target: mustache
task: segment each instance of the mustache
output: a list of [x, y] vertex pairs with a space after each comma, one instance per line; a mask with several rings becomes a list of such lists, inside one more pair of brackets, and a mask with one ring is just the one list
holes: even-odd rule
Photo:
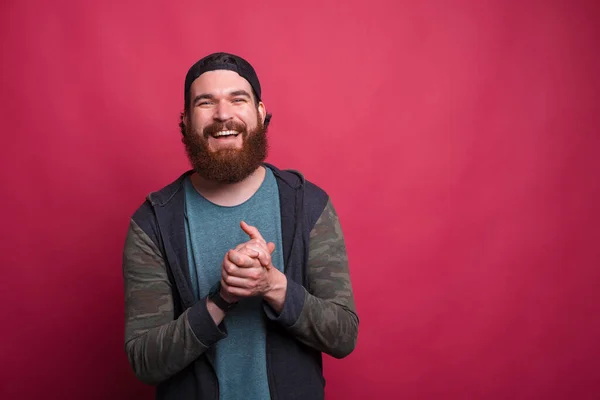
[[247, 129], [246, 125], [240, 122], [236, 121], [228, 121], [226, 122], [216, 122], [204, 128], [203, 133], [204, 138], [207, 138], [221, 131], [226, 130], [234, 130], [240, 133], [246, 137]]

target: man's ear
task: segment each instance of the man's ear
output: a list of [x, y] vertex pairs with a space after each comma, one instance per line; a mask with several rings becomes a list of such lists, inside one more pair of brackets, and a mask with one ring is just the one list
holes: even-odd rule
[[263, 124], [264, 124], [267, 113], [266, 108], [263, 102], [259, 102], [257, 109], [258, 109], [258, 113]]
[[189, 118], [187, 113], [186, 111], [182, 111], [180, 115], [180, 121], [179, 125], [181, 132], [182, 135], [185, 136], [187, 131], [188, 131], [189, 122]]

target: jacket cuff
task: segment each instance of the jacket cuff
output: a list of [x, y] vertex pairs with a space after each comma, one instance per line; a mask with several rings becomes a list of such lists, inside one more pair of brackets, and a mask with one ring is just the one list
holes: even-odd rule
[[304, 306], [305, 296], [306, 291], [303, 286], [298, 284], [290, 279], [287, 280], [286, 294], [283, 308], [280, 314], [277, 314], [267, 302], [264, 302], [264, 310], [267, 316], [270, 320], [280, 322], [284, 327], [288, 328], [294, 325], [300, 316]]
[[190, 327], [198, 339], [204, 346], [209, 347], [213, 345], [221, 339], [227, 337], [227, 332], [224, 322], [217, 326], [208, 311], [205, 297], [201, 299], [189, 309], [187, 316]]

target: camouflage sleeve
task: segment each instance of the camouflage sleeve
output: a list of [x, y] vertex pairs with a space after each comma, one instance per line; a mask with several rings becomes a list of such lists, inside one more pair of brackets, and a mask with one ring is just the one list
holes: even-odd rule
[[[154, 385], [160, 383], [183, 369], [203, 353], [212, 343], [225, 335], [216, 328], [213, 320], [206, 320], [208, 314], [205, 303], [201, 301], [185, 311], [175, 320], [174, 315], [174, 307], [171, 286], [164, 261], [159, 250], [145, 232], [132, 220], [128, 231], [123, 254], [123, 271], [125, 298], [125, 349], [130, 363], [138, 379], [146, 383]], [[208, 334], [200, 340], [196, 331], [189, 320], [190, 313], [194, 313], [195, 320], [202, 321], [208, 328]]]
[[355, 348], [358, 332], [359, 319], [356, 313], [345, 244], [339, 220], [331, 201], [329, 201], [310, 234], [308, 266], [307, 264], [309, 291], [305, 290], [304, 303], [299, 318], [289, 329], [302, 342], [318, 350], [337, 358], [342, 358], [350, 354]]

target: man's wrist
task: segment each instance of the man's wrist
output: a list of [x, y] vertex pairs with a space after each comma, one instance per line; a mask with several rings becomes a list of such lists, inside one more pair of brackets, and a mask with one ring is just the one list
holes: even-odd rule
[[221, 286], [220, 289], [219, 294], [222, 299], [228, 303], [230, 303], [234, 304], [238, 302], [238, 300], [230, 295], [226, 292], [224, 290]]
[[285, 298], [287, 290], [287, 276], [275, 268], [270, 272], [274, 274], [273, 283], [269, 291], [264, 295], [264, 299], [277, 313], [281, 313], [285, 302]]
[[219, 308], [225, 312], [229, 311], [232, 308], [238, 303], [226, 294], [223, 293], [223, 289], [219, 282], [210, 292], [208, 298], [212, 302]]

